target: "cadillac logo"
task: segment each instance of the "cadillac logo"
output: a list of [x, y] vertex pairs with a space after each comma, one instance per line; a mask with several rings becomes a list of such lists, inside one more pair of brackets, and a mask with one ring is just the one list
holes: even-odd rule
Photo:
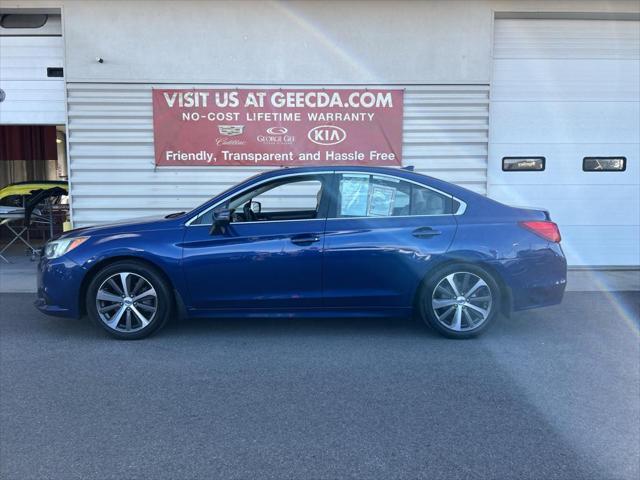
[[218, 129], [220, 134], [226, 136], [234, 136], [241, 135], [244, 130], [244, 125], [218, 125]]

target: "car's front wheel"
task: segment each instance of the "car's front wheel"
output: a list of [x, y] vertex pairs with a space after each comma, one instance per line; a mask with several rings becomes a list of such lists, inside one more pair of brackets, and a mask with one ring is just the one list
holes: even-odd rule
[[498, 314], [501, 300], [499, 287], [492, 275], [484, 269], [476, 265], [460, 264], [453, 264], [437, 271], [426, 281], [422, 288], [420, 298], [420, 312], [423, 320], [441, 334], [451, 338], [467, 338], [476, 336], [485, 331]]
[[164, 325], [170, 316], [172, 305], [170, 288], [160, 273], [143, 263], [135, 261], [119, 261], [107, 266], [99, 271], [92, 279], [87, 290], [86, 303], [87, 312], [91, 319], [113, 336], [120, 339], [138, 339], [148, 336]]

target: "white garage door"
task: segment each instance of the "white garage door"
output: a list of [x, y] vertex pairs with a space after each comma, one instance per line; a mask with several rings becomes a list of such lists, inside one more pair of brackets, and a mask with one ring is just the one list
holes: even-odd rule
[[[497, 19], [495, 24], [494, 63], [491, 92], [488, 179], [488, 195], [506, 203], [547, 207], [560, 227], [569, 264], [575, 266], [638, 266], [640, 260], [640, 21], [586, 20]], [[502, 157], [532, 157], [545, 157], [545, 171], [502, 171]], [[625, 157], [625, 171], [583, 171], [584, 157]]]
[[[64, 52], [60, 15], [26, 15], [36, 20], [40, 17], [44, 18], [44, 23], [37, 21], [28, 28], [19, 28], [20, 25], [29, 25], [31, 20], [18, 18], [14, 22], [10, 15], [0, 15], [0, 90], [0, 124], [38, 124], [59, 125], [65, 123], [65, 93], [62, 75]], [[14, 18], [22, 15], [13, 14]]]

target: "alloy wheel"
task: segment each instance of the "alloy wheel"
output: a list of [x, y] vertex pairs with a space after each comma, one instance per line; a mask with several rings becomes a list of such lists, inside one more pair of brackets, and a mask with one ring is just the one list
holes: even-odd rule
[[107, 326], [113, 330], [130, 333], [138, 331], [148, 326], [155, 317], [158, 307], [158, 296], [155, 289], [149, 281], [141, 275], [131, 272], [122, 272], [109, 276], [98, 288], [96, 296], [96, 303], [97, 311], [101, 321]]
[[476, 329], [486, 322], [490, 315], [492, 304], [492, 296], [491, 289], [483, 279], [474, 273], [466, 272], [456, 272], [447, 275], [438, 282], [432, 294], [431, 305], [439, 324], [452, 331], [462, 332]]

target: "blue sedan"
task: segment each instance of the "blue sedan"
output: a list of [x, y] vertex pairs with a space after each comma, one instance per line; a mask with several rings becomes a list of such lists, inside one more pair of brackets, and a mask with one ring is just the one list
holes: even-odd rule
[[38, 291], [36, 305], [43, 313], [69, 317], [87, 316], [117, 339], [140, 339], [158, 330], [172, 317], [400, 317], [415, 314], [438, 332], [450, 338], [467, 338], [484, 332], [501, 312], [508, 316], [514, 311], [556, 304], [562, 300], [566, 282], [566, 261], [560, 245], [560, 232], [545, 210], [510, 207], [455, 185], [403, 169], [363, 167], [305, 167], [272, 171], [250, 178], [191, 211], [155, 218], [73, 230], [46, 245], [38, 267]]

